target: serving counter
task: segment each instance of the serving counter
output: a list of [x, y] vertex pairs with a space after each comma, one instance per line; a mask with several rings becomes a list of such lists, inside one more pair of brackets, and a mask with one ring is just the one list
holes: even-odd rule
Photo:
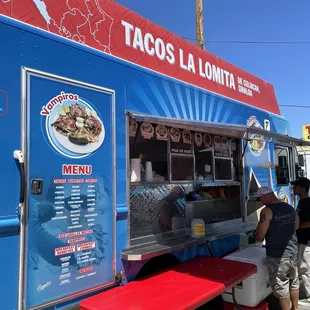
[[225, 224], [225, 226], [217, 227], [210, 229], [206, 230], [205, 238], [195, 239], [191, 237], [190, 230], [188, 230], [185, 232], [183, 237], [176, 237], [166, 240], [165, 239], [159, 240], [154, 240], [147, 243], [134, 246], [127, 249], [123, 250], [122, 255], [122, 259], [130, 261], [137, 261], [146, 260], [158, 256], [174, 252], [183, 249], [190, 248], [196, 246], [201, 246], [218, 239], [224, 238], [235, 235], [239, 235], [242, 233], [246, 233], [255, 230], [255, 226], [242, 222], [240, 223], [232, 223], [229, 225]]

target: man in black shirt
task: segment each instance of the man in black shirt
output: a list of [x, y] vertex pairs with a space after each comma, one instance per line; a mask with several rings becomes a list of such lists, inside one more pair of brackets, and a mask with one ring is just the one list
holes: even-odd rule
[[[265, 207], [261, 212], [260, 217], [260, 221], [256, 230], [256, 240], [262, 242], [265, 238], [266, 244], [267, 266], [270, 282], [274, 295], [279, 298], [282, 310], [298, 309], [299, 286], [299, 282], [297, 264], [297, 254], [298, 250], [296, 233], [295, 231], [299, 224], [299, 220], [293, 207], [290, 205], [278, 199], [271, 188], [264, 186], [258, 189], [257, 196]], [[292, 302], [292, 308], [290, 305]]]
[[297, 208], [297, 212], [300, 219], [300, 223], [298, 231], [297, 229], [298, 247], [298, 260], [299, 276], [301, 277], [304, 290], [306, 295], [306, 299], [300, 300], [298, 304], [310, 307], [310, 198], [308, 194], [310, 185], [310, 180], [306, 178], [300, 178], [295, 181], [290, 183], [293, 185], [294, 194], [299, 196], [300, 199]]

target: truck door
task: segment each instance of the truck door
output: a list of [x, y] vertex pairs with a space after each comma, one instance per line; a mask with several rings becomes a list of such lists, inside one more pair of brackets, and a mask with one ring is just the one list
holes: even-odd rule
[[22, 297], [26, 309], [46, 305], [51, 306], [61, 302], [113, 284], [115, 271], [115, 149], [114, 92], [101, 87], [48, 74], [24, 69], [23, 74], [23, 148], [26, 172], [26, 187], [25, 220], [21, 226], [25, 236], [24, 246], [21, 250], [23, 255], [20, 263], [24, 272], [20, 279], [24, 286], [25, 291]]

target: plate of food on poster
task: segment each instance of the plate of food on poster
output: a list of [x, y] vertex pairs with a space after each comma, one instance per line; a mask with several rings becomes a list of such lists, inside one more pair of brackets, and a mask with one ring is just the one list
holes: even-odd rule
[[265, 142], [263, 137], [261, 135], [257, 135], [255, 134], [251, 136], [251, 140], [248, 142], [250, 149], [250, 150], [252, 154], [257, 156], [261, 154], [264, 150], [266, 142]]
[[92, 153], [100, 147], [104, 141], [105, 137], [105, 129], [102, 121], [95, 110], [88, 104], [81, 100], [76, 101], [78, 102], [73, 102], [63, 105], [57, 109], [55, 109], [55, 115], [52, 115], [49, 119], [49, 128], [53, 129], [54, 139], [56, 139], [61, 146], [70, 151], [79, 154], [83, 154]]

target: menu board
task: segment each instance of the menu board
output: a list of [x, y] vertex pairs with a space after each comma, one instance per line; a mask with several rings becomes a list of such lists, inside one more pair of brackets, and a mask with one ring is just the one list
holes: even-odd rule
[[[114, 242], [114, 221], [113, 213], [114, 195], [113, 184], [114, 180], [113, 165], [113, 132], [114, 128], [113, 111], [113, 94], [98, 87], [88, 88], [75, 82], [67, 83], [43, 76], [29, 76], [28, 80], [30, 92], [27, 97], [32, 104], [28, 104], [27, 117], [31, 120], [28, 131], [29, 165], [29, 198], [28, 203], [29, 213], [27, 246], [26, 285], [26, 307], [30, 308], [102, 285], [113, 284], [115, 271]], [[40, 189], [34, 185], [41, 182]]]

